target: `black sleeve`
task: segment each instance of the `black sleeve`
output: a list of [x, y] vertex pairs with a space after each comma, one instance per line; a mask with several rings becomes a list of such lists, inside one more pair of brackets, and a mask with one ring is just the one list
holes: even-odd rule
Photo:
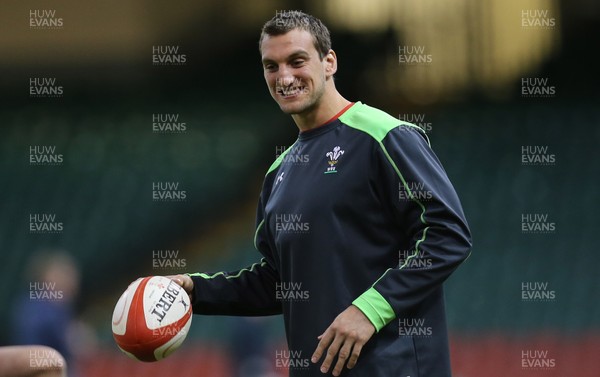
[[280, 281], [279, 274], [275, 267], [267, 239], [267, 231], [264, 219], [264, 204], [266, 200], [263, 188], [257, 211], [256, 226], [254, 244], [263, 257], [260, 261], [246, 268], [233, 272], [201, 273], [189, 274], [194, 283], [194, 290], [192, 296], [193, 313], [199, 314], [245, 316], [256, 316], [282, 314], [281, 302], [276, 299], [276, 283]]
[[[430, 147], [427, 136], [415, 127], [401, 126], [391, 130], [379, 144], [378, 153], [381, 169], [381, 180], [387, 191], [387, 199], [399, 224], [398, 231], [406, 232], [411, 241], [409, 249], [404, 251], [404, 257], [399, 257], [398, 267], [388, 269], [373, 285], [353, 302], [371, 321], [378, 331], [396, 317], [400, 317], [423, 300], [441, 285], [456, 268], [470, 254], [471, 244], [471, 235], [459, 199], [442, 166]], [[416, 262], [417, 268], [413, 268]]]

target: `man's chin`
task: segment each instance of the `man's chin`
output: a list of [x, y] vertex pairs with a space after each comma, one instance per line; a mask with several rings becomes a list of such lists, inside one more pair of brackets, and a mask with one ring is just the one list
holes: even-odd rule
[[280, 108], [282, 112], [288, 115], [293, 115], [301, 113], [305, 110], [305, 108], [301, 106], [299, 106], [295, 104], [279, 104]]
[[307, 104], [306, 101], [295, 101], [291, 102], [278, 102], [280, 108], [285, 114], [292, 115], [304, 113], [310, 108], [310, 104]]

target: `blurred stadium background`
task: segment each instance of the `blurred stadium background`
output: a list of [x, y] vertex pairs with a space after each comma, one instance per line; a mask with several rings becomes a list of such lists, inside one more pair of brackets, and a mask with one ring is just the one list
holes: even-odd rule
[[[598, 47], [600, 32], [600, 3], [590, 0], [449, 0], [208, 1], [147, 2], [142, 0], [89, 2], [58, 0], [53, 2], [4, 0], [0, 6], [1, 129], [0, 294], [0, 345], [18, 342], [18, 301], [39, 289], [28, 265], [39, 251], [62, 250], [75, 260], [80, 276], [70, 335], [74, 376], [273, 376], [286, 374], [275, 362], [275, 351], [285, 349], [281, 318], [247, 319], [196, 316], [184, 347], [169, 359], [151, 366], [129, 360], [118, 351], [111, 337], [110, 318], [114, 304], [126, 285], [140, 275], [239, 269], [260, 257], [252, 246], [256, 200], [264, 173], [277, 154], [296, 139], [297, 128], [272, 102], [262, 78], [257, 42], [261, 24], [280, 10], [301, 9], [318, 16], [330, 27], [339, 62], [336, 84], [345, 98], [361, 101], [424, 127], [460, 196], [474, 235], [474, 253], [446, 283], [453, 370], [456, 377], [545, 376], [597, 376], [600, 370], [600, 303], [597, 267], [600, 260], [594, 235], [597, 230], [600, 122]], [[167, 182], [186, 194], [182, 201], [153, 201], [153, 185]], [[526, 214], [545, 215], [552, 229], [545, 233], [523, 233]], [[41, 88], [62, 88], [59, 96], [31, 96], [36, 77], [57, 80]], [[176, 116], [180, 132], [158, 132], [154, 127], [156, 116]], [[528, 283], [547, 284], [538, 292], [552, 292], [551, 299], [522, 301]], [[181, 64], [155, 65], [155, 46], [167, 46]], [[522, 164], [531, 145], [539, 149], [533, 155], [551, 163]], [[31, 164], [32, 155], [62, 157], [54, 163]], [[32, 223], [63, 226], [56, 232], [31, 230]], [[31, 20], [53, 23], [57, 27], [34, 27]], [[526, 367], [532, 358], [546, 367]]]

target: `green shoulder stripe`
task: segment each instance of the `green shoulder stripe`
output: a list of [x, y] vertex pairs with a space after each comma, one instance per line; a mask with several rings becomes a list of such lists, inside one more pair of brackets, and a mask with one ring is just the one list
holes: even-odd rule
[[294, 146], [297, 142], [297, 139], [295, 142], [282, 153], [280, 154], [272, 164], [268, 170], [266, 174], [267, 175], [277, 168], [283, 161], [285, 156]]
[[[420, 221], [425, 225], [427, 225], [424, 215], [426, 210], [424, 205], [415, 197], [401, 172], [383, 144], [383, 140], [391, 130], [401, 125], [416, 128], [425, 136], [429, 144], [429, 140], [422, 129], [415, 125], [401, 121], [382, 111], [363, 104], [359, 101], [341, 116], [340, 120], [345, 124], [352, 128], [359, 130], [368, 134], [376, 140], [390, 164], [400, 179], [408, 194], [409, 198], [415, 202], [421, 209]], [[425, 231], [423, 237], [420, 241], [424, 241]]]
[[381, 143], [388, 133], [393, 129], [400, 126], [404, 126], [414, 128], [422, 134], [430, 145], [429, 139], [423, 129], [411, 123], [403, 121], [393, 117], [385, 112], [381, 110], [371, 107], [360, 102], [356, 102], [354, 106], [351, 107], [339, 117], [339, 120], [350, 127], [357, 129], [366, 133], [373, 137], [373, 138]]

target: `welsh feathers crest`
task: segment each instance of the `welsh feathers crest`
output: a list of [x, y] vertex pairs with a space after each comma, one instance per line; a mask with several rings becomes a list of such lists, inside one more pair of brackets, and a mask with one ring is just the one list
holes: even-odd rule
[[326, 153], [326, 157], [330, 160], [328, 160], [328, 165], [327, 170], [323, 173], [326, 174], [333, 173], [337, 173], [336, 166], [338, 162], [339, 157], [343, 155], [345, 151], [340, 148], [342, 147], [338, 146], [335, 146], [332, 151]]

